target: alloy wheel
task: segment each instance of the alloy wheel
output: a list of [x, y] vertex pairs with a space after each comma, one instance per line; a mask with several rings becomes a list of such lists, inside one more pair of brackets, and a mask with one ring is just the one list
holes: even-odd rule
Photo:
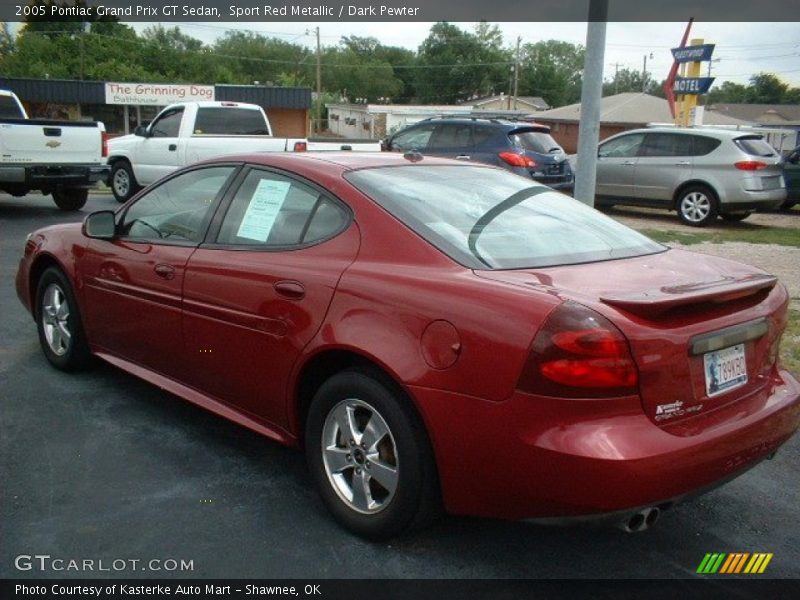
[[697, 191], [693, 191], [682, 198], [680, 208], [682, 215], [689, 221], [695, 223], [700, 223], [708, 218], [712, 210], [712, 204], [710, 198], [704, 193]]
[[351, 509], [363, 514], [378, 513], [388, 506], [397, 491], [399, 469], [396, 444], [386, 421], [374, 407], [361, 399], [347, 399], [336, 404], [326, 417], [322, 433], [322, 455], [325, 472], [331, 485], [341, 500]]
[[72, 334], [69, 328], [69, 318], [70, 314], [68, 301], [62, 288], [55, 283], [50, 283], [44, 291], [41, 316], [45, 338], [50, 349], [56, 356], [63, 356], [69, 351], [72, 340]]

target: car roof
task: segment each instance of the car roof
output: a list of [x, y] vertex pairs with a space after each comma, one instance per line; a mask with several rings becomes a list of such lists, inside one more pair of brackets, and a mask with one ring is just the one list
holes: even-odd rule
[[449, 166], [495, 168], [484, 164], [427, 156], [415, 153], [415, 160], [407, 159], [404, 154], [390, 152], [313, 151], [309, 152], [266, 152], [220, 156], [204, 161], [203, 164], [211, 164], [235, 162], [243, 162], [289, 169], [296, 167], [311, 169], [322, 169], [341, 172], [367, 168], [394, 166]]
[[687, 128], [669, 127], [648, 127], [622, 132], [620, 133], [675, 133], [683, 135], [703, 135], [711, 137], [716, 137], [720, 139], [734, 139], [746, 136], [762, 136], [761, 133], [754, 131], [721, 129], [705, 127], [691, 127]]
[[507, 129], [526, 128], [530, 127], [549, 131], [550, 127], [546, 125], [532, 121], [507, 119], [509, 118], [485, 116], [473, 116], [466, 115], [462, 116], [439, 116], [427, 118], [408, 126], [409, 127], [425, 123], [436, 122], [472, 123], [479, 122], [491, 125], [498, 125]]

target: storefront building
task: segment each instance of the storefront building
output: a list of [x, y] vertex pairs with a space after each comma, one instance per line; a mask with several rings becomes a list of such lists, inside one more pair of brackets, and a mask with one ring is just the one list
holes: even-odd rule
[[89, 81], [42, 79], [13, 79], [0, 77], [0, 89], [12, 90], [23, 103], [30, 117], [102, 121], [110, 134], [122, 134], [131, 133], [137, 126], [150, 121], [165, 106], [174, 102], [210, 100], [252, 103], [261, 106], [268, 115], [275, 137], [306, 137], [308, 133], [308, 114], [312, 100], [310, 88], [269, 87], [258, 85], [215, 85]]

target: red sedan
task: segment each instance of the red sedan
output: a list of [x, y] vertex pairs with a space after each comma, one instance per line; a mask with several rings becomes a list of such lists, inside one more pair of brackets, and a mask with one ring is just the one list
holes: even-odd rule
[[724, 482], [773, 454], [800, 425], [800, 385], [776, 360], [787, 317], [788, 292], [773, 276], [743, 264], [668, 248], [551, 189], [493, 167], [407, 155], [269, 154], [222, 158], [185, 168], [150, 186], [116, 211], [93, 212], [83, 224], [48, 227], [29, 236], [16, 279], [18, 295], [35, 319], [45, 357], [57, 368], [74, 371], [95, 356], [286, 445], [305, 446], [310, 470], [326, 505], [341, 523], [365, 537], [384, 538], [427, 522], [442, 505], [451, 513], [519, 519], [615, 516], [635, 530], [645, 528], [677, 499]]

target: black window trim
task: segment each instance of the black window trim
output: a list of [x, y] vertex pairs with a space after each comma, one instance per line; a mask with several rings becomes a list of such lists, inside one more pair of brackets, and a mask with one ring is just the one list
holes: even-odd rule
[[234, 167], [232, 171], [218, 193], [211, 208], [205, 217], [198, 231], [200, 235], [198, 241], [145, 238], [122, 235], [116, 235], [113, 240], [120, 240], [129, 243], [137, 243], [164, 246], [198, 247], [206, 237], [210, 226], [223, 200], [243, 169], [244, 163], [240, 162], [222, 162], [211, 164], [200, 164], [175, 171], [161, 180], [143, 190], [141, 194], [136, 197], [134, 201], [127, 203], [118, 209], [115, 214], [116, 229], [119, 230], [129, 210], [136, 204], [150, 193], [178, 176], [199, 170], [223, 167]]
[[[200, 246], [204, 249], [258, 252], [285, 252], [303, 250], [326, 242], [342, 234], [350, 228], [354, 220], [353, 210], [344, 202], [330, 191], [318, 184], [297, 173], [269, 166], [252, 163], [245, 163], [221, 200]], [[303, 229], [300, 239], [304, 236], [324, 197], [332, 202], [345, 213], [345, 224], [329, 235], [314, 241], [305, 243], [273, 245], [267, 245], [263, 243], [243, 244], [220, 243], [216, 241], [222, 228], [222, 224], [236, 195], [248, 176], [252, 171], [262, 171], [275, 174], [303, 184], [317, 192], [317, 199], [309, 214]]]

